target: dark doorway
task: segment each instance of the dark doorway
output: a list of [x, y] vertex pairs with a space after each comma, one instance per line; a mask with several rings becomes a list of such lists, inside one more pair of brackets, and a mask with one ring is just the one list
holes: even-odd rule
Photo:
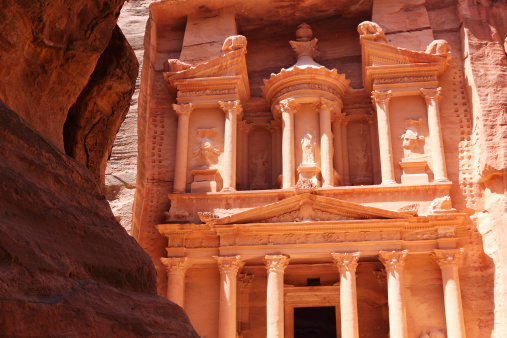
[[308, 307], [294, 308], [294, 338], [337, 338], [336, 327], [336, 318], [335, 307]]

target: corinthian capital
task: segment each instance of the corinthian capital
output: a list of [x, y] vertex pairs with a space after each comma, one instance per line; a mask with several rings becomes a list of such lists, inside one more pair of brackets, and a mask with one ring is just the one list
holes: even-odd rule
[[359, 251], [354, 253], [331, 253], [333, 260], [337, 266], [340, 272], [351, 271], [351, 272], [355, 271], [358, 264], [357, 262], [360, 255]]
[[178, 116], [181, 115], [190, 115], [194, 108], [191, 102], [188, 104], [173, 104], [173, 109]]
[[296, 102], [294, 99], [286, 99], [282, 100], [277, 108], [283, 113], [288, 113], [292, 114], [296, 113], [299, 109], [301, 105], [297, 103]]
[[322, 97], [320, 99], [320, 108], [322, 109], [326, 109], [326, 108], [332, 111], [338, 107], [338, 102], [333, 100], [326, 99]]
[[379, 257], [381, 261], [384, 265], [387, 271], [391, 271], [402, 270], [405, 262], [405, 259], [407, 255], [407, 250], [402, 250], [404, 251], [380, 251], [379, 253]]
[[449, 249], [445, 250], [439, 249], [435, 249], [433, 252], [432, 257], [437, 263], [441, 268], [445, 266], [453, 265], [458, 266], [459, 262], [460, 259], [464, 249], [462, 248], [458, 248], [460, 249]]
[[185, 274], [186, 271], [190, 265], [186, 257], [173, 257], [167, 258], [161, 257], [163, 258], [160, 258], [162, 262], [165, 266], [166, 267], [166, 271], [168, 274], [173, 273], [178, 273]]
[[376, 90], [372, 92], [372, 99], [377, 103], [388, 103], [392, 96], [392, 92], [391, 90], [385, 91], [380, 91]]
[[421, 92], [425, 100], [434, 100], [438, 102], [440, 100], [441, 96], [441, 87], [440, 87], [433, 89], [421, 88]]
[[289, 262], [290, 257], [286, 255], [266, 255], [264, 259], [268, 272], [283, 272], [287, 266]]
[[217, 262], [220, 273], [237, 273], [244, 265], [245, 264], [240, 256], [236, 256], [214, 257]]
[[218, 103], [220, 107], [225, 113], [239, 114], [243, 111], [242, 106], [239, 100], [234, 100], [236, 101], [218, 101]]

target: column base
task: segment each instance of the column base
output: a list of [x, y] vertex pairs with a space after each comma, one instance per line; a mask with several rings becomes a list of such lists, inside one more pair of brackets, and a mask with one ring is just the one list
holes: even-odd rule
[[236, 192], [237, 190], [235, 188], [231, 187], [226, 187], [228, 188], [224, 188], [219, 192]]
[[392, 180], [383, 180], [381, 184], [382, 185], [396, 185], [397, 183], [396, 181]]

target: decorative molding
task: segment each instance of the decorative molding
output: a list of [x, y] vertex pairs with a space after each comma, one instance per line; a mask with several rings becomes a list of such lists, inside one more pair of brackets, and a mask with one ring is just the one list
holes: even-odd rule
[[357, 262], [360, 255], [359, 251], [353, 253], [331, 253], [333, 260], [341, 273], [348, 271], [353, 272], [355, 272], [356, 269], [358, 264]]
[[385, 91], [380, 91], [376, 90], [372, 92], [372, 98], [376, 104], [387, 104], [391, 98], [392, 96], [392, 92], [391, 90]]
[[239, 289], [242, 291], [249, 291], [251, 287], [253, 279], [254, 279], [254, 275], [248, 274], [239, 274], [238, 277], [238, 281]]
[[407, 250], [397, 251], [379, 251], [379, 258], [384, 265], [387, 272], [397, 271], [401, 271], [403, 269], [406, 257], [408, 252]]
[[169, 274], [185, 274], [187, 269], [189, 268], [190, 264], [187, 258], [188, 257], [176, 257], [166, 258], [162, 257], [160, 259], [165, 266], [166, 268], [166, 272]]
[[245, 264], [241, 256], [237, 255], [238, 256], [227, 256], [223, 257], [217, 256], [213, 257], [217, 262], [220, 273], [223, 273], [228, 274], [232, 273], [236, 274], [244, 265]]
[[440, 249], [435, 249], [432, 254], [432, 258], [436, 261], [438, 265], [442, 268], [449, 266], [458, 266], [462, 254], [464, 250], [462, 247], [457, 249], [446, 249], [448, 250]]
[[264, 259], [268, 273], [270, 272], [283, 273], [286, 267], [288, 266], [290, 258], [288, 255], [266, 255]]

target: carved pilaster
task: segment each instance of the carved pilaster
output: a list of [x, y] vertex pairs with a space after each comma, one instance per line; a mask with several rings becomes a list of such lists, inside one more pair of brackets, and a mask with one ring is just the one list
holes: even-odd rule
[[390, 124], [389, 102], [393, 92], [389, 91], [372, 91], [372, 98], [376, 107], [378, 123], [378, 130], [380, 154], [380, 159], [382, 179], [382, 184], [396, 184], [394, 170], [392, 144], [391, 129]]
[[296, 103], [294, 99], [286, 99], [281, 101], [280, 100], [279, 108], [281, 112], [283, 122], [282, 141], [282, 156], [283, 178], [282, 188], [285, 189], [295, 186], [295, 175], [294, 130], [294, 113], [300, 108], [300, 104]]
[[432, 160], [433, 164], [434, 180], [436, 182], [448, 182], [447, 176], [443, 140], [439, 111], [439, 104], [441, 88], [431, 89], [421, 88], [421, 93], [425, 99], [428, 113], [428, 121], [429, 135], [431, 146]]
[[242, 111], [241, 101], [237, 100], [235, 101], [219, 101], [218, 104], [225, 114], [224, 147], [224, 162], [223, 185], [222, 191], [236, 191], [236, 165], [237, 143], [237, 117]]
[[190, 102], [189, 104], [173, 104], [173, 108], [178, 118], [178, 123], [176, 147], [175, 169], [174, 176], [174, 184], [173, 191], [176, 193], [184, 193], [186, 189], [187, 156], [188, 152], [188, 144], [189, 122], [190, 115], [194, 108]]

